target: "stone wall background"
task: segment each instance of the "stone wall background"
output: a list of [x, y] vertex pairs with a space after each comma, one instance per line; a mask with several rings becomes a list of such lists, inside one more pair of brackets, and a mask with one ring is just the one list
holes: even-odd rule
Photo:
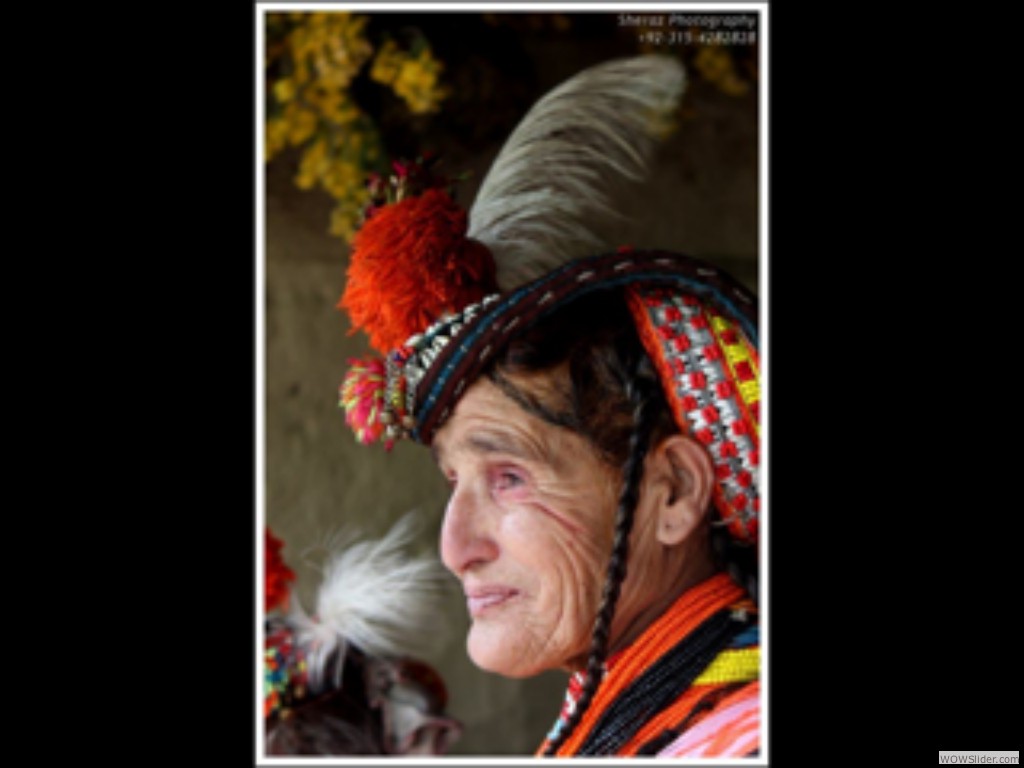
[[[379, 447], [365, 448], [356, 443], [337, 404], [337, 388], [345, 372], [347, 359], [369, 351], [363, 336], [349, 336], [347, 318], [335, 308], [344, 286], [348, 247], [327, 233], [331, 199], [321, 191], [299, 191], [292, 182], [297, 166], [297, 154], [288, 151], [265, 166], [265, 296], [259, 298], [265, 310], [265, 429], [265, 521], [286, 544], [283, 555], [298, 575], [298, 599], [311, 608], [319, 575], [300, 555], [340, 527], [356, 524], [371, 534], [381, 534], [408, 510], [419, 509], [425, 524], [420, 546], [435, 549], [447, 491], [427, 451], [416, 445], [400, 444], [388, 455]], [[758, 107], [756, 95], [727, 96], [706, 83], [695, 82], [686, 93], [682, 124], [661, 153], [652, 182], [627, 210], [631, 224], [614, 243], [674, 249], [719, 263], [756, 290], [758, 241]], [[423, 657], [441, 672], [450, 690], [450, 712], [465, 724], [465, 733], [452, 754], [532, 754], [558, 713], [566, 674], [552, 671], [533, 680], [507, 680], [476, 669], [465, 654], [464, 640], [468, 623], [464, 601], [454, 580], [443, 610], [447, 632], [433, 647], [424, 646]], [[629, 51], [592, 41], [574, 47], [539, 39], [523, 41], [534, 66], [535, 98], [587, 65]], [[472, 151], [457, 145], [440, 147], [447, 170], [473, 169], [473, 177], [460, 188], [460, 201], [471, 201], [501, 143]]]

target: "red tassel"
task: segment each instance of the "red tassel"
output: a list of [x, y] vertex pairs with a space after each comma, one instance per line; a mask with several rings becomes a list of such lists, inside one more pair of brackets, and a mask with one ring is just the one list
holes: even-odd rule
[[489, 250], [482, 244], [466, 237], [467, 215], [442, 189], [430, 189], [422, 194], [379, 209], [366, 222], [354, 238], [345, 291], [338, 306], [348, 311], [355, 329], [365, 329], [374, 348], [385, 354], [428, 326], [447, 312], [457, 312], [495, 290], [495, 265]]

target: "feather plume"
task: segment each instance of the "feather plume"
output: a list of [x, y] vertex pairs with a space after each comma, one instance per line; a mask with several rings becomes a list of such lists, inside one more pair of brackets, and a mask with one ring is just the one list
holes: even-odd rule
[[437, 635], [431, 631], [439, 612], [438, 601], [447, 583], [447, 577], [438, 560], [431, 556], [411, 556], [406, 549], [416, 536], [416, 517], [411, 513], [400, 519], [382, 539], [351, 544], [330, 556], [324, 570], [324, 577], [318, 592], [316, 618], [309, 618], [295, 600], [289, 620], [296, 630], [298, 642], [308, 649], [309, 681], [314, 692], [324, 686], [329, 669], [334, 668], [334, 687], [340, 686], [344, 658], [350, 643], [371, 656], [423, 655], [425, 636]]
[[602, 226], [618, 217], [617, 196], [629, 182], [640, 182], [648, 176], [648, 165], [659, 140], [665, 136], [685, 85], [685, 74], [680, 61], [666, 56], [648, 55], [603, 63], [579, 73], [545, 95], [531, 109], [509, 137], [484, 180], [470, 211], [469, 236], [487, 245], [496, 260], [498, 287], [504, 292], [548, 272], [567, 261], [615, 246], [602, 235]]

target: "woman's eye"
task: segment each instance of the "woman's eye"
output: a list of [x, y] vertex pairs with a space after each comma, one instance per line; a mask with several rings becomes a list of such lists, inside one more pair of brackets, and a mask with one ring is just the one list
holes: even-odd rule
[[495, 488], [498, 490], [508, 490], [519, 486], [523, 484], [524, 480], [518, 473], [506, 471], [500, 471], [495, 478]]

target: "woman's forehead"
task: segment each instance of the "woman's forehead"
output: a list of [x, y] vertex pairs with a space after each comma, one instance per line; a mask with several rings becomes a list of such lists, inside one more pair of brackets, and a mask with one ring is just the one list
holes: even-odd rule
[[569, 435], [566, 431], [544, 422], [526, 411], [485, 377], [472, 384], [463, 396], [453, 414], [435, 436], [431, 448], [436, 460], [440, 462], [458, 453], [468, 453], [480, 455], [500, 453], [537, 461], [555, 462]]

